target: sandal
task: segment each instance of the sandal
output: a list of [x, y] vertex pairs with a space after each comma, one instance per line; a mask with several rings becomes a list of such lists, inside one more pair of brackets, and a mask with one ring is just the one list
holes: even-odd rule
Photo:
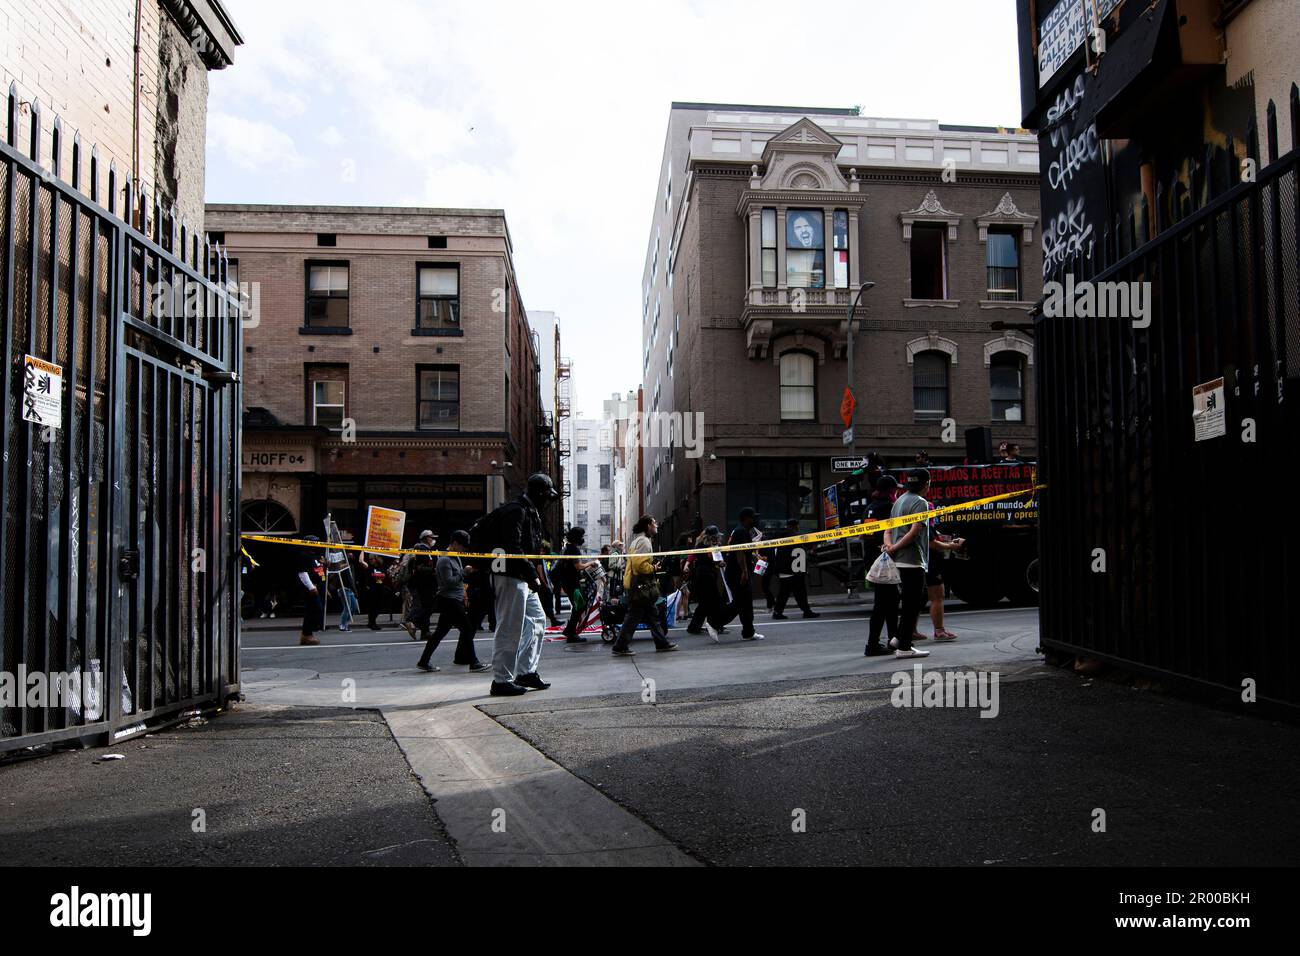
[[937, 630], [932, 638], [937, 642], [949, 642], [957, 640], [957, 635], [946, 630]]

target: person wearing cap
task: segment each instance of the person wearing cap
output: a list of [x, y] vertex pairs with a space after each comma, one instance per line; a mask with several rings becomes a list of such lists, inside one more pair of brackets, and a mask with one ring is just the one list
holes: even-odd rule
[[[415, 579], [414, 573], [408, 573], [405, 585], [400, 588], [403, 598], [400, 622], [400, 626], [405, 629], [412, 640], [420, 639], [422, 635], [415, 620], [419, 609], [414, 583]], [[432, 550], [437, 542], [433, 530], [422, 530], [412, 548], [423, 550]], [[410, 554], [404, 554], [398, 563], [397, 570], [413, 572], [413, 564], [417, 556]]]
[[[541, 586], [534, 558], [509, 558], [492, 564], [492, 583], [495, 594], [497, 627], [494, 637], [493, 676], [490, 692], [492, 696], [518, 696], [530, 690], [546, 690], [551, 684], [542, 680], [537, 671], [541, 655], [547, 620], [538, 593]], [[542, 472], [529, 477], [525, 491], [518, 498], [499, 507], [489, 517], [500, 547], [508, 555], [538, 555], [542, 546], [542, 510], [559, 498], [551, 478]]]
[[[748, 549], [725, 552], [725, 580], [732, 596], [733, 605], [742, 627], [742, 639], [749, 641], [761, 640], [764, 636], [755, 631], [753, 617], [753, 600], [752, 585], [756, 560], [756, 550]], [[739, 522], [727, 539], [727, 545], [750, 544], [759, 538], [759, 532], [757, 527], [758, 513], [751, 507], [744, 507], [738, 515]]]
[[[873, 603], [869, 626], [868, 640], [864, 652], [865, 656], [884, 656], [890, 651], [880, 643], [882, 631], [887, 632], [887, 637], [891, 642], [896, 637], [898, 624], [899, 586], [895, 584], [872, 583]], [[868, 522], [887, 520], [891, 514], [898, 486], [896, 479], [891, 475], [883, 474], [878, 478], [868, 503], [865, 518]], [[871, 555], [876, 547], [882, 548], [892, 542], [891, 532], [887, 529], [881, 533], [868, 535], [864, 540], [864, 555]]]
[[[912, 643], [920, 613], [925, 601], [925, 575], [928, 564], [930, 539], [928, 522], [922, 517], [908, 525], [903, 525], [893, 530], [891, 541], [884, 549], [894, 561], [900, 573], [900, 599], [901, 607], [898, 631], [888, 644], [895, 650], [895, 658], [927, 657], [930, 652], [916, 649]], [[931, 510], [930, 503], [923, 497], [929, 486], [930, 476], [926, 469], [918, 468], [909, 473], [906, 492], [895, 501], [891, 510], [891, 519], [908, 518], [914, 515], [924, 515]]]
[[469, 601], [466, 589], [464, 567], [460, 558], [454, 553], [466, 550], [471, 542], [468, 533], [458, 529], [452, 535], [447, 550], [452, 553], [437, 557], [435, 568], [436, 592], [433, 603], [439, 614], [437, 628], [426, 639], [426, 644], [416, 667], [427, 672], [435, 672], [440, 669], [430, 664], [432, 655], [444, 637], [454, 628], [458, 629], [459, 636], [454, 659], [455, 664], [467, 664], [471, 672], [485, 671], [488, 665], [478, 662], [473, 643], [474, 632], [469, 626], [466, 611]]
[[[318, 581], [323, 571], [319, 550], [312, 548], [303, 548], [298, 556], [297, 571], [297, 579], [303, 587], [304, 612], [301, 628], [300, 644], [310, 646], [319, 645], [319, 641], [314, 635], [315, 630], [324, 625], [324, 607]], [[319, 542], [319, 538], [310, 534], [304, 540], [312, 542]]]
[[[772, 619], [785, 619], [784, 611], [788, 600], [792, 595], [802, 611], [804, 618], [815, 618], [820, 616], [817, 612], [813, 611], [808, 602], [806, 581], [807, 573], [796, 552], [802, 551], [806, 562], [806, 551], [794, 545], [786, 545], [782, 546], [778, 544], [773, 550], [772, 571], [777, 574], [779, 583]], [[785, 524], [788, 538], [799, 534], [799, 521], [791, 517]]]

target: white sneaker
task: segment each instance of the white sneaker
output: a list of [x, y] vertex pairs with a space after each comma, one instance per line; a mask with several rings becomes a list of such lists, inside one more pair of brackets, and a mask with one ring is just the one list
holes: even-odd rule
[[752, 641], [756, 641], [763, 640], [765, 636], [760, 633], [755, 633], [747, 637], [742, 636], [744, 640]]
[[260, 619], [266, 619], [268, 616], [266, 612], [262, 612], [259, 616]]
[[899, 649], [895, 651], [895, 658], [907, 658], [924, 657], [929, 656], [930, 652], [925, 650], [921, 650], [916, 648], [910, 648], [906, 650]]
[[704, 625], [706, 631], [715, 644], [720, 643], [720, 638], [719, 631], [706, 621]]
[[890, 638], [888, 642], [888, 648], [897, 650], [899, 646], [897, 638]]

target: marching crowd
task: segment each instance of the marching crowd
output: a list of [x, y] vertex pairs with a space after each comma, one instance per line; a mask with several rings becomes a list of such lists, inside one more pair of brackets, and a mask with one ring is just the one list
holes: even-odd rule
[[[614, 633], [612, 654], [632, 657], [631, 637], [644, 624], [658, 653], [676, 651], [679, 645], [669, 640], [669, 614], [687, 622], [686, 634], [705, 634], [718, 643], [732, 621], [739, 621], [741, 640], [763, 640], [754, 623], [754, 590], [763, 594], [773, 619], [782, 619], [791, 600], [807, 619], [820, 616], [808, 603], [805, 548], [778, 537], [764, 543], [754, 508], [743, 508], [729, 534], [714, 525], [680, 536], [672, 550], [696, 553], [655, 556], [656, 518], [644, 515], [635, 523], [626, 550], [605, 545], [600, 555], [584, 556], [585, 529], [570, 528], [559, 560], [547, 560], [551, 548], [542, 535], [542, 515], [559, 496], [549, 475], [533, 474], [523, 494], [480, 519], [471, 529], [454, 531], [438, 555], [418, 553], [436, 550], [435, 533], [423, 530], [411, 553], [398, 560], [363, 552], [359, 561], [371, 629], [382, 629], [378, 619], [396, 591], [404, 596], [401, 623], [413, 639], [425, 641], [416, 667], [431, 673], [440, 669], [430, 662], [440, 642], [454, 630], [458, 636], [452, 662], [474, 672], [492, 671], [491, 695], [512, 696], [550, 687], [537, 672], [547, 624], [558, 627], [559, 593], [567, 596], [571, 610], [562, 632], [567, 643], [584, 644], [583, 627], [598, 610], [600, 622]], [[881, 553], [868, 576], [875, 591], [865, 651], [866, 656], [924, 657], [929, 652], [916, 648], [918, 620], [929, 598], [935, 643], [957, 639], [944, 625], [941, 553], [961, 550], [964, 540], [938, 534], [933, 521], [919, 516], [917, 521], [868, 535], [866, 554]], [[870, 521], [926, 515], [929, 472], [920, 466], [907, 474], [905, 489], [890, 474], [879, 475], [872, 488], [865, 517]], [[306, 591], [301, 643], [318, 644], [315, 631], [323, 625], [325, 602], [317, 583], [323, 569], [320, 554], [303, 550], [297, 578]], [[479, 661], [473, 641], [485, 619], [495, 634], [491, 662]], [[345, 631], [356, 609], [350, 592], [340, 594]], [[461, 559], [460, 552], [503, 555], [494, 559]], [[786, 523], [787, 538], [800, 534], [797, 520]]]

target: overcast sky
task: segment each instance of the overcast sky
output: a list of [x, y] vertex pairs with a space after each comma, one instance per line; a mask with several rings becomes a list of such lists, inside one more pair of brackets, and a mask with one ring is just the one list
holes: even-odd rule
[[672, 100], [835, 107], [863, 106], [867, 115], [937, 119], [949, 123], [1016, 126], [1019, 110], [1014, 0], [852, 0], [846, 3], [606, 0], [594, 3], [469, 0], [368, 0], [224, 0], [245, 39], [230, 69], [210, 74], [207, 182], [208, 201], [504, 208], [508, 217], [525, 308], [559, 313], [565, 351], [574, 361], [575, 411], [598, 418], [602, 399], [640, 383], [640, 282], [669, 107]]

